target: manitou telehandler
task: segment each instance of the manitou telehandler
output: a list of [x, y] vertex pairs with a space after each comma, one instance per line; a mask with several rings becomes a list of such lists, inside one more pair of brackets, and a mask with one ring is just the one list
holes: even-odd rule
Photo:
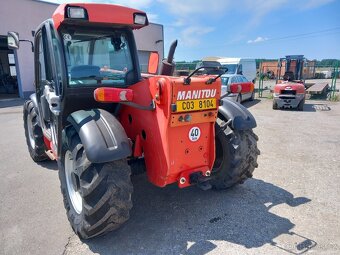
[[[160, 187], [175, 183], [181, 188], [194, 185], [204, 188], [224, 189], [243, 182], [250, 177], [257, 166], [257, 158], [260, 152], [257, 148], [257, 137], [251, 130], [257, 126], [255, 120], [248, 110], [239, 104], [220, 98], [221, 82], [218, 75], [195, 75], [197, 70], [186, 77], [173, 77], [174, 68], [173, 55], [176, 44], [172, 45], [168, 59], [163, 60], [162, 66], [158, 67], [158, 53], [150, 53], [149, 74], [141, 75], [135, 42], [132, 31], [148, 25], [147, 15], [141, 11], [121, 6], [101, 4], [77, 4], [61, 4], [50, 19], [42, 23], [35, 31], [34, 39], [35, 83], [36, 91], [24, 105], [24, 126], [29, 153], [34, 161], [57, 159], [64, 203], [71, 226], [80, 237], [85, 239], [104, 234], [121, 226], [129, 217], [133, 187], [130, 178], [131, 173], [140, 173], [144, 169], [150, 182]], [[20, 40], [15, 32], [8, 32], [9, 48], [18, 49]]]

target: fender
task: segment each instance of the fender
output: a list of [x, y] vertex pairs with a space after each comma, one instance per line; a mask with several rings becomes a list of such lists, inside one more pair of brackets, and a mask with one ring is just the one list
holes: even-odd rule
[[101, 163], [113, 161], [126, 158], [132, 154], [131, 144], [126, 134], [124, 129], [118, 120], [110, 113], [101, 109], [93, 109], [91, 110], [81, 110], [71, 113], [67, 119], [76, 130], [79, 135], [85, 150], [88, 160], [94, 163]]
[[222, 104], [219, 108], [219, 114], [220, 114], [226, 118], [226, 120], [231, 120], [231, 127], [235, 130], [248, 130], [256, 127], [257, 126], [256, 121], [252, 114], [242, 105], [233, 101], [226, 99], [228, 98], [223, 98], [222, 100], [221, 98]]

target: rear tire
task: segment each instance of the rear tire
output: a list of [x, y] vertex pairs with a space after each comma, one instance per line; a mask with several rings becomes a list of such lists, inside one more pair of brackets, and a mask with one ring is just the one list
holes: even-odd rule
[[233, 130], [228, 126], [224, 127], [226, 122], [219, 118], [218, 118], [215, 124], [215, 128], [216, 154], [216, 158], [212, 172], [213, 179], [211, 181], [213, 188], [219, 190], [226, 189], [234, 186], [234, 185], [243, 183], [247, 178], [251, 178], [254, 170], [258, 167], [257, 158], [260, 153], [257, 146], [258, 137], [250, 130], [239, 131]]
[[39, 117], [37, 112], [32, 101], [30, 100], [25, 102], [23, 110], [23, 115], [25, 134], [28, 150], [32, 159], [36, 162], [40, 162], [49, 159], [45, 152], [46, 148], [44, 141], [42, 129], [39, 125], [38, 120]]
[[59, 175], [65, 208], [66, 208], [68, 219], [75, 233], [82, 239], [86, 239], [105, 234], [120, 227], [125, 222], [129, 219], [129, 212], [132, 207], [132, 202], [131, 198], [133, 187], [130, 179], [131, 171], [125, 159], [104, 163], [92, 163], [87, 159], [85, 151], [78, 134], [73, 127], [68, 127], [63, 135], [63, 146], [61, 160], [59, 163]]

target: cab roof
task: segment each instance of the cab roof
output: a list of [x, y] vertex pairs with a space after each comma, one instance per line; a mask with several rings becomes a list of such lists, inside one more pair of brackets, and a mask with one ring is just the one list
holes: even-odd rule
[[[127, 26], [133, 29], [138, 29], [147, 25], [148, 25], [148, 21], [146, 17], [146, 25], [134, 24], [134, 18], [135, 14], [147, 15], [142, 11], [118, 5], [108, 4], [84, 3], [68, 3], [66, 4], [62, 4], [58, 6], [53, 15], [52, 18], [53, 19], [55, 28], [57, 29], [63, 24], [70, 23], [74, 24], [78, 22], [82, 24], [91, 23], [98, 23], [106, 25]], [[85, 9], [87, 13], [87, 20], [81, 19], [83, 20], [72, 19], [67, 16], [67, 7], [80, 7]]]

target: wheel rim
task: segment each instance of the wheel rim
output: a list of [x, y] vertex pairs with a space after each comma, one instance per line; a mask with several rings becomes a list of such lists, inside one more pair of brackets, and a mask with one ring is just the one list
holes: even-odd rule
[[80, 187], [79, 186], [79, 178], [76, 172], [75, 171], [75, 166], [71, 151], [67, 151], [65, 155], [65, 171], [67, 188], [70, 199], [73, 207], [75, 211], [79, 214], [81, 213], [82, 209], [82, 197], [79, 191]]
[[35, 147], [35, 140], [33, 132], [33, 127], [32, 118], [30, 114], [28, 114], [27, 117], [27, 125], [29, 140], [31, 148], [34, 149]]

